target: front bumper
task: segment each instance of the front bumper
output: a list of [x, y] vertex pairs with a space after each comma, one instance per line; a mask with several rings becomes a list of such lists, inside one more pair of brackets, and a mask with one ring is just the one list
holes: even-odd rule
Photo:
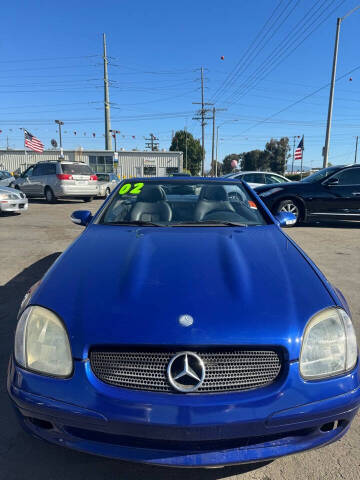
[[4, 201], [6, 200], [4, 200], [0, 201], [0, 211], [3, 212], [19, 212], [26, 211], [28, 208], [28, 200], [26, 199], [12, 199]]
[[[56, 444], [94, 454], [125, 460], [172, 466], [200, 467], [233, 464], [267, 460], [325, 445], [341, 438], [347, 431], [360, 405], [359, 370], [355, 371], [345, 377], [314, 383], [314, 397], [321, 391], [319, 399], [304, 403], [309, 386], [299, 379], [297, 363], [291, 365], [286, 379], [280, 385], [242, 393], [225, 394], [164, 394], [126, 390], [103, 384], [93, 376], [88, 362], [76, 362], [74, 374], [70, 380], [60, 380], [44, 377], [27, 372], [17, 367], [11, 358], [8, 375], [8, 390], [23, 428], [34, 435]], [[304, 386], [303, 391], [299, 390], [301, 382]]]

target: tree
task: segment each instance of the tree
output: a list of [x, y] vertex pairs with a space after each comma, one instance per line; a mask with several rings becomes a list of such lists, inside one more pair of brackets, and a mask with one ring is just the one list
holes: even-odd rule
[[[223, 163], [219, 162], [216, 162], [216, 159], [211, 166], [211, 167], [208, 173], [209, 176], [215, 176], [216, 172], [218, 176], [221, 176], [223, 173]], [[217, 173], [216, 170], [216, 163], [217, 165]]]
[[234, 160], [238, 161], [238, 165], [240, 168], [242, 155], [240, 154], [233, 153], [226, 156], [225, 157], [223, 160], [222, 165], [222, 173], [223, 175], [229, 173], [230, 173], [234, 170], [232, 166], [231, 165], [231, 161]]
[[266, 163], [271, 171], [276, 173], [283, 174], [286, 168], [287, 161], [289, 157], [289, 139], [286, 137], [282, 137], [280, 140], [272, 139], [266, 144], [264, 154], [264, 163]]
[[[180, 130], [175, 133], [170, 147], [170, 151], [183, 151], [183, 167], [190, 171], [192, 175], [198, 175], [200, 171], [201, 167], [202, 159], [202, 148], [199, 140], [195, 139], [192, 134], [184, 130]], [[186, 148], [186, 141], [187, 143], [187, 166], [185, 166]]]
[[242, 170], [246, 171], [257, 170], [264, 170], [267, 168], [266, 161], [265, 152], [261, 150], [251, 150], [253, 151], [245, 152], [243, 155]]

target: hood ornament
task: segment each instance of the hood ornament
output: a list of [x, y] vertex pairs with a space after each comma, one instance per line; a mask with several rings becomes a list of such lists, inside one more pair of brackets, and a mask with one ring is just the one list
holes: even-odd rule
[[192, 316], [188, 314], [183, 314], [185, 315], [180, 315], [178, 320], [180, 325], [186, 327], [191, 326], [194, 322], [194, 320]]

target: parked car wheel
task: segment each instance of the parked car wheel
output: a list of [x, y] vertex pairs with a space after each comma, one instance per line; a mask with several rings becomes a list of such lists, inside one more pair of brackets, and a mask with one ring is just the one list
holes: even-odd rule
[[290, 199], [285, 199], [280, 202], [277, 207], [276, 212], [277, 213], [284, 212], [289, 213], [293, 213], [296, 217], [296, 222], [291, 226], [294, 226], [298, 224], [302, 217], [302, 209], [300, 205], [296, 200]]
[[85, 202], [91, 202], [93, 199], [93, 197], [84, 197], [83, 200]]
[[56, 202], [56, 198], [51, 188], [50, 187], [46, 187], [45, 190], [45, 197], [47, 202], [50, 203], [54, 203]]

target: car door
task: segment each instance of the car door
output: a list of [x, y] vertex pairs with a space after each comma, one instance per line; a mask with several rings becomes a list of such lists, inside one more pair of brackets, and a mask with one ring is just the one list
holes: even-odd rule
[[282, 178], [282, 177], [272, 173], [265, 173], [264, 175], [265, 179], [265, 183], [268, 184], [287, 183], [285, 179]]
[[328, 194], [323, 204], [324, 213], [326, 213], [330, 216], [337, 216], [350, 217], [355, 216], [360, 218], [360, 167], [355, 167], [342, 170], [323, 182], [323, 188], [327, 190]]
[[17, 182], [17, 184], [19, 187], [27, 196], [31, 196], [32, 185], [31, 180], [32, 182], [33, 173], [35, 166], [31, 166], [22, 174]]
[[8, 184], [8, 179], [6, 178], [4, 173], [2, 172], [0, 172], [0, 186], [7, 186]]
[[44, 190], [42, 185], [44, 181], [46, 172], [46, 168], [47, 164], [43, 163], [38, 163], [34, 168], [34, 169], [30, 182], [30, 195], [33, 196], [39, 196], [43, 195], [43, 190]]
[[115, 174], [111, 174], [110, 177], [110, 187], [111, 191], [114, 189], [119, 181], [116, 175]]
[[259, 186], [265, 184], [265, 181], [264, 174], [259, 172], [253, 172], [255, 173], [244, 174], [242, 178], [245, 182], [249, 183], [250, 186], [253, 187]]

